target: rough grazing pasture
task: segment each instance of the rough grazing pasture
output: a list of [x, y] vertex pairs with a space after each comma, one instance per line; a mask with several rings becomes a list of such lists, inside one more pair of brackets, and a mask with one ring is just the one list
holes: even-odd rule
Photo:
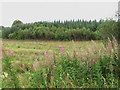
[[117, 88], [118, 86], [119, 73], [118, 60], [117, 53], [118, 55], [117, 49], [118, 49], [116, 40], [114, 39], [113, 41], [109, 41], [109, 43], [105, 47], [102, 41], [53, 41], [23, 40], [3, 40], [2, 50], [3, 58], [3, 72], [1, 73], [1, 77], [3, 81], [2, 87], [8, 88], [12, 87], [33, 88], [52, 88], [50, 87], [58, 88], [62, 87], [67, 88], [100, 88], [100, 87], [105, 88], [111, 87], [112, 88]]
[[[59, 53], [60, 51], [59, 46], [60, 46], [64, 47], [65, 51], [65, 52], [69, 52], [70, 53], [74, 52], [74, 50], [79, 53], [83, 51], [87, 51], [87, 49], [94, 49], [94, 42], [90, 41], [75, 41], [77, 42], [71, 41], [64, 41], [66, 42], [60, 41], [23, 41], [25, 40], [21, 41], [17, 40], [18, 41], [12, 40], [4, 40], [3, 42], [3, 46], [5, 49], [9, 49], [14, 51], [13, 57], [15, 58], [12, 58], [16, 61], [31, 61], [35, 59], [35, 56], [40, 56], [42, 55], [43, 57], [43, 53], [46, 51], [47, 52], [54, 52]], [[99, 41], [96, 41], [96, 43], [97, 47], [102, 49], [103, 45], [104, 44]]]

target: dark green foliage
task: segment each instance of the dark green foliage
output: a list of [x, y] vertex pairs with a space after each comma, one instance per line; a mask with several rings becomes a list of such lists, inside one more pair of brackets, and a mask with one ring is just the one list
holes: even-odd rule
[[108, 39], [108, 36], [111, 40], [113, 37], [114, 36], [117, 40], [118, 38], [119, 33], [118, 35], [119, 31], [120, 32], [118, 28], [118, 22], [111, 20], [107, 20], [105, 21], [101, 24], [99, 25], [98, 29], [102, 38], [104, 39]]
[[34, 71], [32, 75], [29, 75], [27, 76], [32, 78], [28, 80], [31, 84], [30, 88], [34, 88], [38, 87], [39, 88], [43, 88], [41, 87], [42, 85], [45, 89], [47, 87], [46, 78], [44, 74], [46, 72], [42, 73], [44, 72], [42, 70], [38, 70], [40, 71], [35, 72]]
[[62, 21], [46, 22], [44, 21], [32, 23], [24, 24], [21, 21], [17, 20], [16, 20], [12, 23], [14, 24], [10, 27], [3, 27], [2, 30], [2, 38], [13, 39], [33, 39], [50, 40], [93, 40], [106, 39], [107, 37], [116, 36], [114, 37], [118, 38], [118, 29], [117, 25], [118, 25], [116, 21], [110, 20], [101, 20], [97, 22], [96, 20], [90, 21], [81, 20], [73, 21], [75, 20], [60, 22]]
[[12, 25], [12, 26], [17, 25], [23, 24], [24, 23], [19, 20], [15, 20]]
[[[118, 81], [119, 77], [119, 73], [117, 72], [115, 72], [117, 63], [115, 62], [113, 58], [107, 57], [102, 58], [98, 61], [95, 62], [92, 66], [87, 63], [89, 61], [85, 61], [83, 65], [81, 61], [82, 60], [76, 59], [69, 59], [64, 57], [61, 62], [62, 63], [58, 64], [56, 68], [54, 69], [50, 67], [50, 68], [47, 67], [43, 69], [43, 68], [36, 72], [33, 72], [33, 76], [28, 76], [31, 77], [30, 81], [32, 86], [30, 87], [48, 87], [59, 88], [64, 87], [64, 88], [68, 86], [69, 87], [73, 87], [73, 86], [69, 85], [72, 83], [74, 86], [74, 87], [82, 87], [97, 88], [119, 88]], [[52, 76], [51, 77], [51, 72], [54, 71], [54, 75]], [[52, 85], [53, 81], [55, 85], [52, 86]], [[113, 68], [113, 69], [111, 68], [112, 66]]]
[[[106, 87], [107, 84], [107, 87], [111, 87], [112, 82], [113, 83], [113, 87], [111, 88], [116, 88], [118, 86], [118, 82], [113, 81], [116, 80], [118, 80], [119, 74], [119, 73], [115, 71], [118, 70], [117, 64], [118, 65], [115, 61], [115, 60], [109, 57], [103, 57], [105, 58], [101, 58], [98, 62], [97, 60], [91, 67], [90, 65], [86, 63], [83, 65], [82, 66], [80, 60], [76, 59], [72, 60], [68, 59], [69, 60], [63, 60], [62, 63], [62, 70], [63, 70], [66, 77], [67, 77], [68, 74], [74, 81], [73, 83], [77, 86], [81, 86], [80, 87], [84, 84], [83, 81], [83, 79], [85, 83], [91, 83], [91, 85], [93, 84], [94, 86], [89, 86], [92, 87], [97, 88], [95, 87], [101, 88], [99, 87], [103, 88]], [[111, 76], [111, 80], [110, 77], [107, 76]]]

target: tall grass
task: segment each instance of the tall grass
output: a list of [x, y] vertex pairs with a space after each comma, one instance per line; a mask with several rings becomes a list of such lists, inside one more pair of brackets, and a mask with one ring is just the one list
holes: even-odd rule
[[85, 47], [86, 51], [79, 50], [79, 52], [75, 49], [74, 48], [72, 53], [66, 50], [67, 49], [62, 46], [58, 46], [59, 52], [51, 51], [49, 51], [39, 52], [41, 59], [40, 60], [38, 56], [31, 64], [22, 62], [17, 64], [17, 68], [12, 65], [15, 65], [12, 59], [13, 52], [10, 56], [10, 52], [9, 54], [7, 53], [11, 51], [5, 50], [5, 56], [4, 54], [5, 59], [1, 59], [3, 60], [3, 74], [6, 73], [9, 75], [7, 77], [3, 78], [3, 87], [12, 87], [16, 88], [20, 87], [25, 88], [120, 88], [119, 83], [120, 75], [120, 71], [118, 54], [118, 44], [114, 37], [113, 40], [109, 40], [107, 45], [105, 47], [103, 44], [102, 48], [99, 48], [94, 41], [91, 41], [95, 44], [91, 47]]

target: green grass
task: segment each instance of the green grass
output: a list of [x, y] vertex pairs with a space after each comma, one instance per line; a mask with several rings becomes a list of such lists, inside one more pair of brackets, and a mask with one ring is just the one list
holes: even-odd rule
[[[4, 88], [14, 88], [18, 87], [25, 88], [73, 88], [117, 88], [119, 87], [118, 82], [119, 84], [119, 72], [120, 72], [118, 63], [119, 61], [117, 55], [118, 54], [117, 50], [118, 48], [116, 47], [117, 43], [110, 43], [105, 47], [102, 42], [103, 41], [75, 41], [77, 42], [72, 41], [68, 41], [64, 42], [60, 41], [29, 41], [25, 41], [19, 40], [21, 41], [9, 40], [4, 40], [3, 43], [3, 48], [5, 48], [5, 50], [3, 50], [5, 59], [3, 59], [3, 74], [4, 76], [2, 86]], [[61, 46], [65, 49], [63, 51], [59, 48], [57, 47]], [[10, 55], [7, 54], [11, 51], [14, 53]], [[9, 75], [5, 77], [4, 73], [8, 74]], [[44, 53], [46, 51], [47, 55], [45, 57]], [[39, 61], [35, 61], [36, 58]], [[38, 52], [40, 49], [40, 53]], [[112, 46], [110, 45], [113, 44]], [[40, 56], [38, 57], [35, 56]]]

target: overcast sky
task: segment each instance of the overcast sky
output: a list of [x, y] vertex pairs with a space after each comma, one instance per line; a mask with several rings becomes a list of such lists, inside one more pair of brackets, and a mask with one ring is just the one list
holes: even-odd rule
[[75, 19], [75, 20], [79, 19], [92, 20], [96, 19], [97, 20], [109, 18], [114, 18], [115, 13], [118, 9], [118, 3], [116, 2], [15, 2], [5, 2], [0, 4], [2, 4], [2, 16], [1, 18], [2, 22], [0, 22], [0, 25], [7, 26], [11, 26], [14, 20], [18, 19], [22, 21], [23, 23], [27, 23], [41, 21], [45, 21], [62, 20], [71, 20]]

